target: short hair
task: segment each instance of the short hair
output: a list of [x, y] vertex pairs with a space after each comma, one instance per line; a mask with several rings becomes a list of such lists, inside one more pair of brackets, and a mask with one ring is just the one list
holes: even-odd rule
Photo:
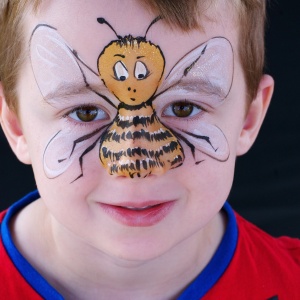
[[[0, 9], [0, 79], [4, 88], [7, 103], [11, 109], [17, 111], [17, 97], [16, 86], [20, 67], [26, 56], [25, 45], [22, 29], [23, 20], [29, 8], [37, 11], [39, 5], [42, 0], [1, 0]], [[264, 66], [265, 46], [264, 42], [266, 11], [266, 0], [230, 0], [229, 4], [234, 8], [237, 18], [239, 26], [239, 38], [238, 53], [244, 73], [247, 89], [247, 97], [248, 103], [255, 98], [263, 71]], [[193, 29], [200, 28], [199, 19], [201, 20], [201, 14], [208, 6], [220, 0], [141, 0], [141, 3], [158, 15], [162, 16], [165, 22], [172, 27], [185, 31]]]

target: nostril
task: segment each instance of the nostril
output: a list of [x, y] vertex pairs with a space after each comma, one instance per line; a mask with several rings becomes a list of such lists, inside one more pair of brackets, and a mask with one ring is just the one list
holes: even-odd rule
[[136, 89], [134, 89], [133, 91], [135, 94], [136, 90]]
[[128, 91], [131, 91], [131, 87], [128, 87]]

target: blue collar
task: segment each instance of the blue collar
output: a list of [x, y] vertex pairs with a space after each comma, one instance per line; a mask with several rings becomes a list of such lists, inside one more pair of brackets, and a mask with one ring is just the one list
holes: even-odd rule
[[[15, 245], [12, 239], [9, 228], [9, 223], [13, 216], [17, 213], [23, 208], [28, 205], [32, 202], [39, 198], [39, 194], [37, 190], [27, 195], [17, 202], [12, 205], [9, 209], [5, 216], [1, 225], [1, 234], [4, 246], [7, 252], [15, 266], [23, 277], [36, 292], [44, 299], [63, 300], [63, 297], [36, 271], [22, 255], [18, 250]], [[30, 243], [30, 241], [27, 242]]]
[[[178, 299], [179, 300], [196, 300], [200, 299], [211, 289], [226, 270], [234, 254], [237, 243], [238, 233], [236, 219], [233, 211], [229, 204], [226, 202], [223, 208], [228, 218], [228, 222], [226, 230], [221, 242], [215, 254], [209, 263], [190, 285], [186, 288]], [[14, 244], [9, 229], [9, 223], [13, 216], [23, 208], [40, 197], [38, 191], [34, 191], [23, 198], [11, 206], [4, 218], [1, 227], [1, 234], [4, 246], [13, 263], [23, 277], [37, 293], [45, 299], [62, 300], [63, 298], [29, 263], [18, 250]]]
[[219, 246], [216, 252], [209, 263], [189, 286], [185, 289], [181, 295], [177, 300], [198, 300], [202, 298], [217, 282], [226, 270], [230, 263], [235, 252], [238, 236], [238, 230], [235, 215], [230, 205], [226, 202], [223, 207], [223, 209], [227, 215], [228, 222], [225, 233]]

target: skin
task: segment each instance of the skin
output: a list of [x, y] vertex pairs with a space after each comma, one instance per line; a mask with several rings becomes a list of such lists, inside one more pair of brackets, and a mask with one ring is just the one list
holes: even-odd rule
[[[34, 267], [67, 299], [112, 299], [173, 299], [207, 264], [221, 241], [226, 225], [226, 218], [220, 210], [229, 193], [232, 183], [236, 156], [243, 154], [250, 148], [257, 135], [269, 104], [273, 89], [273, 80], [268, 76], [262, 77], [257, 96], [245, 116], [246, 88], [239, 58], [235, 55], [235, 70], [231, 91], [224, 103], [207, 112], [201, 112], [198, 117], [221, 128], [228, 141], [231, 156], [224, 162], [208, 158], [198, 167], [191, 155], [187, 155], [184, 163], [180, 168], [171, 170], [162, 175], [152, 175], [142, 179], [110, 176], [100, 164], [95, 162], [99, 150], [95, 149], [85, 159], [85, 176], [70, 184], [79, 166], [73, 163], [67, 171], [53, 180], [44, 175], [43, 154], [50, 138], [62, 128], [80, 131], [82, 127], [73, 120], [61, 117], [77, 105], [82, 105], [82, 97], [78, 96], [73, 104], [65, 100], [57, 106], [48, 105], [43, 98], [36, 83], [29, 60], [21, 67], [18, 91], [20, 104], [19, 116], [14, 115], [7, 107], [2, 89], [0, 95], [2, 127], [14, 152], [21, 161], [32, 165], [41, 198], [25, 208], [16, 216], [11, 225], [14, 240], [18, 248]], [[155, 17], [134, 1], [128, 1], [126, 9], [118, 10], [119, 1], [95, 0], [87, 2], [63, 0], [44, 1], [38, 16], [31, 15], [27, 17], [24, 30], [25, 38], [29, 41], [31, 32], [38, 23], [45, 22], [61, 29], [60, 32], [77, 51], [89, 66], [94, 66], [100, 51], [114, 38], [110, 29], [100, 26], [95, 21], [100, 14], [108, 20], [113, 20], [113, 26], [120, 35], [139, 36]], [[224, 2], [206, 12], [208, 17], [217, 17], [215, 22], [210, 18], [203, 18], [204, 31], [192, 31], [188, 33], [170, 29], [162, 22], [157, 23], [149, 33], [149, 39], [162, 48], [166, 61], [166, 75], [177, 61], [193, 48], [215, 36], [222, 36], [228, 38], [237, 54], [238, 35], [232, 12]], [[175, 204], [169, 214], [157, 224], [147, 227], [131, 227], [118, 223], [99, 208], [99, 203], [116, 204], [127, 202], [137, 203], [149, 200], [163, 201], [174, 200]], [[95, 89], [100, 82], [91, 77], [90, 83]], [[115, 110], [105, 107], [108, 116], [115, 116]], [[178, 120], [169, 118], [169, 124], [176, 127]], [[104, 106], [97, 100], [91, 100], [95, 105]]]

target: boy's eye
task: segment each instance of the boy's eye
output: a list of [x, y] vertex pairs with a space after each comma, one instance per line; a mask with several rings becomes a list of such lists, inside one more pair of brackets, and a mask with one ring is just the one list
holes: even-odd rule
[[191, 103], [185, 101], [182, 101], [174, 103], [166, 108], [163, 113], [164, 116], [174, 116], [180, 118], [185, 118], [193, 116], [200, 112], [201, 110], [199, 107]]
[[84, 107], [77, 108], [72, 111], [68, 116], [77, 121], [86, 122], [91, 122], [97, 120], [102, 120], [107, 119], [107, 113], [100, 109], [94, 106], [82, 106]]

